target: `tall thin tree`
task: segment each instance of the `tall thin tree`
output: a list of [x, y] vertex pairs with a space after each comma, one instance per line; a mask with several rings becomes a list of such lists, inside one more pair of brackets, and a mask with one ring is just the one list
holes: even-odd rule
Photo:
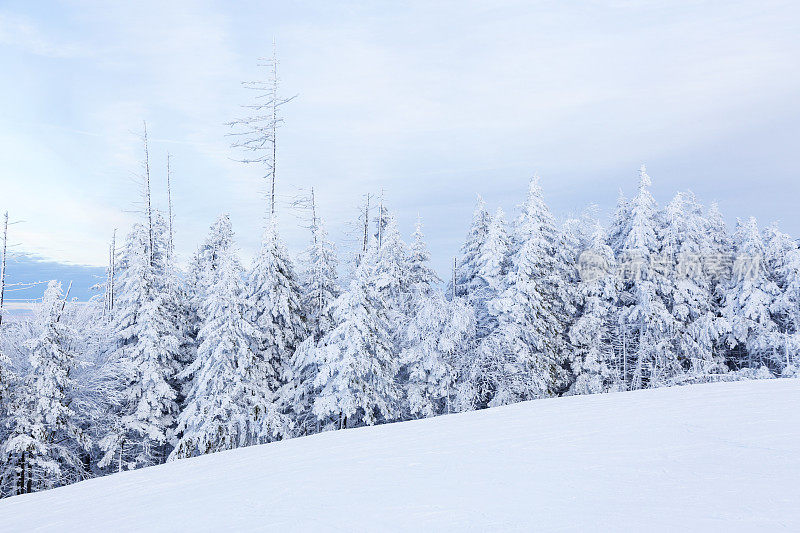
[[229, 134], [235, 137], [232, 147], [241, 149], [248, 155], [239, 161], [246, 163], [254, 163], [265, 166], [266, 173], [263, 177], [270, 182], [269, 205], [270, 218], [275, 214], [276, 183], [277, 131], [283, 120], [280, 112], [282, 107], [297, 96], [282, 97], [279, 90], [280, 82], [277, 69], [278, 65], [276, 42], [273, 38], [272, 58], [259, 58], [258, 66], [268, 68], [267, 81], [242, 82], [245, 88], [256, 92], [255, 103], [243, 106], [251, 114], [226, 124], [235, 130]]
[[6, 273], [6, 266], [7, 262], [6, 260], [8, 233], [8, 212], [6, 211], [4, 215], [3, 236], [2, 262], [0, 266], [0, 324], [2, 324], [3, 315], [4, 297]]

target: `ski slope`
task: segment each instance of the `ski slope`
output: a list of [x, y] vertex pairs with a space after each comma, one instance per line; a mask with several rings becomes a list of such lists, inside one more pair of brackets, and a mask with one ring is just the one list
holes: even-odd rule
[[216, 454], [91, 480], [67, 487], [0, 500], [0, 531], [254, 531], [499, 530], [510, 531], [641, 530], [800, 530], [800, 380], [770, 380], [702, 385], [602, 395], [551, 399], [432, 419], [335, 432]]

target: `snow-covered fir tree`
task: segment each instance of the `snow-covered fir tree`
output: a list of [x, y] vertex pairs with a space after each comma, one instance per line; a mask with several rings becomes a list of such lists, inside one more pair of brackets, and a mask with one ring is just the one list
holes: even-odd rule
[[768, 276], [776, 285], [777, 293], [770, 309], [777, 330], [772, 339], [773, 359], [777, 361], [782, 354], [782, 374], [788, 376], [797, 375], [799, 362], [796, 354], [800, 351], [800, 269], [800, 250], [796, 241], [773, 225], [765, 233], [765, 260]]
[[317, 340], [332, 328], [331, 305], [339, 295], [341, 291], [338, 280], [337, 269], [338, 265], [335, 246], [328, 238], [323, 221], [315, 215], [311, 227], [312, 241], [306, 252], [306, 265], [303, 278], [302, 297], [303, 307], [307, 313], [308, 331]]
[[76, 415], [71, 405], [75, 390], [71, 373], [75, 364], [75, 355], [70, 349], [70, 329], [62, 319], [65, 303], [60, 283], [50, 282], [35, 317], [34, 336], [26, 342], [25, 348], [29, 358], [30, 372], [15, 389], [10, 412], [8, 436], [2, 447], [3, 463], [7, 469], [11, 468], [16, 479], [14, 493], [19, 494], [50, 488], [77, 481], [84, 476], [85, 469], [80, 452], [90, 446], [88, 438], [76, 423]]
[[727, 323], [726, 339], [730, 349], [729, 364], [736, 369], [744, 367], [757, 368], [763, 364], [768, 364], [782, 367], [783, 357], [776, 353], [772, 344], [778, 328], [771, 314], [771, 308], [778, 295], [778, 287], [768, 275], [764, 257], [764, 243], [755, 218], [751, 217], [746, 221], [739, 221], [734, 236], [736, 254], [733, 276], [728, 285], [723, 306], [722, 313]]
[[574, 378], [569, 390], [568, 394], [591, 394], [622, 389], [621, 376], [614, 349], [614, 338], [618, 296], [620, 284], [613, 252], [606, 242], [606, 233], [597, 221], [588, 248], [580, 255], [579, 264], [581, 279], [578, 285], [578, 317], [569, 329], [569, 338], [573, 353], [571, 359], [571, 370]]
[[99, 442], [106, 454], [100, 463], [101, 467], [115, 463], [118, 469], [140, 467], [163, 462], [169, 452], [168, 448], [178, 411], [178, 393], [176, 379], [184, 361], [182, 324], [177, 314], [177, 293], [170, 277], [169, 238], [163, 218], [156, 212], [153, 216], [152, 232], [137, 223], [128, 239], [119, 277], [122, 287], [117, 291], [116, 328], [118, 345], [116, 359], [119, 383], [120, 403], [115, 414], [120, 419], [111, 432]]
[[475, 395], [471, 380], [459, 387], [461, 374], [471, 379], [472, 368], [471, 350], [474, 342], [475, 328], [474, 310], [460, 297], [449, 301], [441, 291], [434, 290], [428, 293], [417, 293], [413, 299], [415, 311], [405, 329], [401, 357], [403, 380], [405, 391], [405, 408], [411, 418], [434, 416], [438, 414], [472, 409]]
[[617, 261], [622, 263], [623, 287], [620, 295], [621, 307], [619, 318], [622, 352], [623, 381], [628, 388], [637, 389], [665, 384], [681, 372], [681, 367], [673, 348], [672, 337], [674, 330], [673, 318], [663, 299], [661, 291], [668, 286], [663, 270], [657, 267], [660, 260], [660, 245], [658, 239], [659, 217], [656, 203], [649, 190], [651, 181], [643, 164], [640, 170], [639, 191], [633, 199], [621, 205], [627, 214], [617, 214], [614, 219], [623, 222], [615, 232], [618, 244]]
[[564, 353], [559, 350], [564, 343], [559, 342], [565, 322], [557, 314], [562, 303], [557, 301], [559, 295], [556, 277], [565, 271], [559, 263], [556, 248], [557, 231], [554, 220], [543, 199], [539, 180], [535, 177], [530, 183], [527, 199], [515, 224], [513, 238], [513, 250], [508, 271], [506, 285], [489, 303], [490, 314], [497, 317], [498, 326], [484, 342], [481, 350], [495, 362], [493, 391], [490, 405], [500, 405], [553, 394], [563, 378], [560, 363]]
[[306, 264], [302, 289], [303, 307], [308, 318], [308, 335], [297, 347], [292, 356], [282, 400], [290, 407], [297, 433], [304, 434], [318, 431], [320, 423], [313, 411], [313, 401], [319, 389], [313, 384], [319, 369], [320, 362], [317, 358], [316, 343], [334, 327], [333, 304], [341, 292], [336, 272], [337, 262], [334, 245], [328, 239], [321, 219], [314, 215], [311, 227], [312, 241], [306, 252]]
[[408, 262], [409, 256], [407, 247], [401, 236], [395, 217], [383, 206], [383, 213], [379, 220], [380, 228], [380, 238], [372, 242], [376, 245], [374, 257], [369, 255], [364, 258], [365, 272], [369, 272], [369, 282], [374, 285], [385, 305], [390, 321], [394, 326], [392, 331], [398, 334], [402, 329], [408, 304], [410, 266]]
[[[431, 256], [424, 238], [424, 234], [422, 230], [422, 222], [420, 217], [418, 217], [412, 237], [411, 243], [408, 254], [407, 265], [407, 277], [409, 300], [413, 299], [417, 295], [428, 295], [435, 289], [435, 285], [442, 282], [430, 265]], [[413, 306], [406, 310], [410, 313]]]
[[303, 306], [301, 288], [292, 263], [278, 233], [276, 217], [272, 216], [268, 222], [260, 250], [249, 273], [246, 288], [247, 308], [250, 314], [248, 319], [259, 331], [254, 348], [265, 362], [267, 385], [275, 394], [285, 384], [290, 371], [292, 357], [297, 346], [307, 335], [306, 315]]
[[213, 225], [209, 241], [215, 251], [216, 267], [211, 271], [209, 288], [202, 314], [203, 322], [198, 334], [199, 347], [195, 360], [183, 373], [193, 376], [184, 409], [178, 418], [177, 431], [180, 437], [169, 459], [188, 457], [265, 442], [286, 436], [290, 430], [288, 419], [278, 411], [276, 393], [270, 386], [274, 378], [274, 368], [257, 350], [262, 334], [248, 317], [253, 316], [243, 288], [243, 269], [237, 257], [230, 220], [224, 215]]
[[476, 289], [468, 297], [475, 309], [479, 339], [485, 337], [496, 329], [498, 322], [496, 313], [489, 306], [490, 302], [500, 297], [507, 285], [507, 277], [509, 266], [511, 250], [511, 242], [508, 234], [505, 214], [502, 208], [498, 208], [489, 226], [485, 239], [480, 247], [476, 261], [477, 267]]
[[334, 303], [333, 315], [335, 327], [317, 342], [315, 359], [320, 361], [319, 370], [314, 382], [320, 391], [314, 402], [313, 410], [322, 423], [342, 427], [352, 427], [394, 420], [399, 417], [401, 392], [395, 380], [400, 366], [394, 352], [394, 340], [388, 313], [377, 287], [370, 281], [369, 276], [377, 261], [377, 243], [373, 242], [367, 254], [356, 269], [348, 288]]
[[702, 379], [709, 374], [718, 372], [724, 359], [714, 352], [720, 325], [717, 319], [718, 310], [714, 308], [713, 285], [703, 263], [707, 246], [704, 242], [710, 234], [708, 221], [703, 213], [703, 209], [692, 192], [677, 193], [665, 210], [661, 232], [662, 258], [665, 262], [667, 285], [662, 290], [670, 307], [674, 323], [674, 349], [688, 377], [695, 379]]
[[406, 409], [410, 417], [428, 417], [455, 410], [454, 399], [459, 372], [465, 364], [463, 355], [469, 353], [474, 336], [474, 313], [461, 297], [449, 300], [435, 286], [439, 279], [429, 265], [430, 254], [424, 240], [421, 221], [417, 220], [409, 254], [409, 279], [410, 287], [407, 313], [409, 317], [401, 342], [401, 359]]
[[[456, 282], [455, 295], [469, 298], [482, 287], [481, 279], [479, 276], [481, 247], [486, 240], [491, 222], [491, 217], [486, 209], [485, 203], [479, 195], [474, 211], [467, 238], [456, 261], [454, 277]], [[448, 294], [453, 294], [452, 280], [448, 288]]]

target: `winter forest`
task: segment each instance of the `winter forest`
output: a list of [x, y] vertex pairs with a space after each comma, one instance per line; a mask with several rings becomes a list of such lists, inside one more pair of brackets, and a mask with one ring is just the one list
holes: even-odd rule
[[273, 200], [282, 176], [275, 170], [282, 108], [292, 99], [280, 96], [275, 56], [264, 82], [244, 84], [260, 97], [245, 107], [245, 117], [227, 125], [238, 158], [261, 169], [269, 185], [264, 228], [236, 228], [241, 232], [263, 232], [260, 251], [249, 269], [240, 261], [230, 217], [220, 214], [189, 259], [174, 254], [173, 197], [164, 213], [153, 207], [149, 145], [144, 130], [141, 219], [110, 249], [107, 276], [90, 302], [71, 301], [68, 288], [51, 281], [32, 317], [0, 317], [0, 496], [43, 490], [110, 473], [316, 433], [488, 408], [532, 399], [721, 381], [797, 375], [800, 344], [800, 252], [797, 241], [774, 226], [760, 228], [754, 218], [743, 218], [729, 231], [716, 204], [705, 206], [690, 192], [678, 192], [667, 205], [657, 206], [644, 164], [630, 197], [621, 195], [608, 225], [592, 207], [578, 217], [558, 220], [546, 205], [546, 179], [533, 178], [514, 212], [488, 212], [480, 196], [451, 273], [433, 272], [421, 220], [412, 228], [399, 228], [387, 198], [368, 197], [357, 219], [360, 237], [357, 252], [344, 258], [329, 239], [312, 193], [307, 250], [292, 258], [279, 234], [284, 218]]

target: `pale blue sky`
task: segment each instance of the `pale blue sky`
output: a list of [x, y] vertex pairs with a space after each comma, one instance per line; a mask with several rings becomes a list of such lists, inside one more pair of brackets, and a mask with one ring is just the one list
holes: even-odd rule
[[[238, 106], [249, 101], [239, 82], [259, 77], [255, 57], [268, 54], [273, 35], [278, 41], [284, 92], [300, 96], [287, 107], [279, 145], [279, 192], [284, 203], [301, 188], [317, 187], [321, 211], [335, 239], [341, 241], [364, 193], [384, 190], [388, 205], [396, 211], [407, 236], [418, 213], [423, 217], [437, 269], [446, 278], [450, 260], [465, 236], [476, 193], [511, 212], [522, 199], [531, 173], [538, 173], [551, 208], [561, 217], [595, 201], [606, 211], [612, 208], [620, 188], [633, 191], [639, 164], [646, 161], [657, 199], [663, 203], [678, 189], [692, 188], [706, 203], [717, 199], [727, 217], [756, 215], [763, 224], [776, 219], [793, 235], [800, 233], [797, 205], [800, 184], [797, 157], [800, 111], [800, 4], [795, 1], [629, 1], [535, 2], [527, 1], [457, 2], [69, 1], [59, 2], [4, 0], [0, 5], [0, 185], [0, 209], [9, 208], [19, 249], [59, 261], [93, 265], [105, 264], [112, 228], [127, 228], [134, 217], [142, 119], [149, 121], [155, 186], [163, 206], [163, 170], [167, 149], [173, 154], [178, 251], [188, 257], [218, 213], [230, 212], [246, 259], [256, 250], [264, 204], [258, 170], [233, 162], [224, 123], [238, 116]], [[308, 236], [287, 213], [280, 222], [291, 249], [304, 247]]]

